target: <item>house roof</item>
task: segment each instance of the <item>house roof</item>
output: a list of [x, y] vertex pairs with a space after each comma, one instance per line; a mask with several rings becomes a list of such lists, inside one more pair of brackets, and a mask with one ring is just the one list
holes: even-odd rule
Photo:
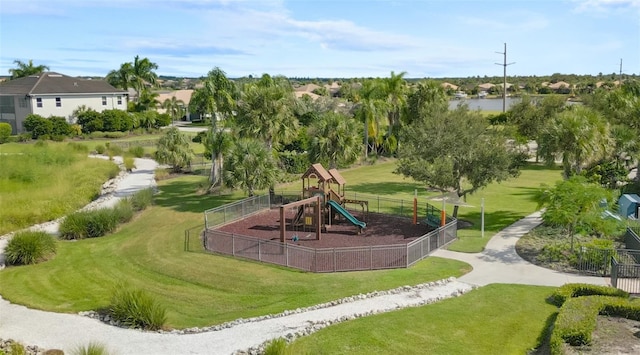
[[305, 92], [310, 93], [317, 89], [319, 89], [321, 86], [311, 83], [309, 84], [303, 85], [294, 89], [294, 91], [299, 92]]
[[314, 100], [315, 100], [321, 96], [312, 92], [300, 91], [295, 91], [294, 93], [297, 98], [301, 98], [305, 95], [307, 95], [313, 99]]
[[459, 87], [458, 86], [447, 82], [443, 82], [441, 85], [443, 88], [448, 89], [450, 88], [454, 90], [458, 90]]
[[126, 91], [117, 89], [105, 81], [101, 80], [94, 80], [77, 78], [68, 76], [54, 72], [46, 72], [33, 75], [8, 81], [0, 84], [0, 95], [36, 95], [59, 94], [87, 94], [110, 93], [121, 93], [125, 95]]
[[495, 86], [495, 84], [489, 83], [483, 83], [478, 85], [479, 88], [484, 90], [488, 90]]
[[556, 90], [562, 88], [562, 87], [569, 88], [571, 87], [571, 84], [568, 83], [563, 81], [558, 81], [558, 82], [551, 84], [548, 85], [549, 88], [552, 89]]
[[345, 185], [346, 181], [342, 176], [337, 169], [333, 168], [329, 170], [329, 174], [332, 176], [334, 181], [341, 186]]
[[157, 98], [156, 97], [156, 101], [163, 103], [166, 99], [170, 99], [175, 96], [177, 100], [181, 100], [184, 104], [188, 106], [194, 90], [188, 89], [184, 89], [182, 90], [178, 90], [167, 92], [160, 92]]

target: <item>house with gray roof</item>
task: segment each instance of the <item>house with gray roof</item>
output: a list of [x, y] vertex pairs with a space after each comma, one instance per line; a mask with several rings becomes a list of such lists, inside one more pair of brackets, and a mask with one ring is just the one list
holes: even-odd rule
[[45, 72], [0, 83], [0, 122], [6, 122], [12, 125], [13, 134], [24, 132], [23, 121], [29, 114], [37, 114], [44, 117], [58, 116], [65, 117], [70, 123], [74, 123], [75, 119], [72, 114], [74, 110], [83, 105], [98, 112], [114, 109], [127, 110], [128, 96], [127, 92], [113, 87], [105, 81], [76, 78], [53, 72]]

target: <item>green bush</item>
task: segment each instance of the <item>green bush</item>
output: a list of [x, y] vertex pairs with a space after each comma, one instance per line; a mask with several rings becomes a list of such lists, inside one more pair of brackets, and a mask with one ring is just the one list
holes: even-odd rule
[[156, 168], [154, 172], [155, 179], [158, 180], [163, 180], [169, 178], [169, 174], [170, 175], [168, 170], [164, 168]]
[[55, 238], [43, 232], [26, 231], [17, 233], [8, 243], [5, 250], [5, 255], [7, 264], [12, 265], [23, 265], [34, 264], [38, 262], [46, 260], [55, 254], [56, 250]]
[[127, 136], [127, 133], [125, 132], [103, 132], [103, 137], [106, 138], [122, 138]]
[[567, 300], [560, 310], [554, 326], [550, 341], [551, 354], [563, 354], [562, 346], [565, 342], [573, 346], [588, 345], [592, 342], [592, 335], [597, 323], [597, 317], [599, 314], [608, 316], [619, 317], [635, 320], [640, 320], [640, 303], [631, 301], [626, 298], [607, 296], [588, 296], [584, 297], [578, 297]]
[[131, 202], [125, 199], [119, 201], [113, 209], [113, 213], [116, 219], [120, 223], [127, 223], [133, 218], [134, 212]]
[[23, 124], [26, 131], [31, 132], [31, 138], [34, 139], [42, 138], [51, 134], [53, 127], [53, 123], [52, 121], [41, 116], [36, 114], [31, 114], [26, 116]]
[[160, 304], [157, 300], [143, 290], [135, 290], [118, 284], [111, 299], [111, 303], [109, 308], [111, 316], [122, 324], [131, 328], [140, 328], [150, 330], [157, 330], [162, 328], [166, 321], [166, 308]]
[[273, 339], [267, 343], [264, 349], [264, 355], [283, 355], [287, 354], [286, 347], [287, 349], [287, 343], [285, 339], [283, 338], [276, 338], [278, 339]]
[[130, 196], [128, 199], [134, 211], [141, 211], [145, 209], [152, 204], [153, 200], [153, 190], [150, 188], [146, 188], [148, 189], [141, 190]]
[[144, 156], [145, 152], [144, 147], [140, 146], [133, 146], [128, 149], [128, 151], [129, 153], [134, 156], [134, 157], [141, 158]]
[[126, 171], [132, 172], [131, 171], [136, 168], [135, 163], [135, 159], [132, 157], [124, 157], [123, 159], [123, 163], [125, 167]]
[[123, 154], [123, 150], [120, 146], [116, 145], [110, 145], [108, 148], [110, 155], [115, 156], [120, 156]]
[[8, 123], [4, 122], [0, 122], [0, 144], [5, 143], [8, 141], [10, 136], [11, 136], [12, 130], [12, 126]]
[[86, 145], [74, 142], [69, 142], [68, 145], [70, 147], [75, 151], [83, 153], [85, 153], [85, 154], [89, 152], [89, 148]]
[[627, 292], [608, 286], [604, 286], [576, 283], [570, 283], [562, 286], [555, 290], [550, 297], [550, 302], [559, 307], [563, 305], [568, 299], [576, 297], [585, 296], [598, 295], [618, 297], [626, 299], [630, 296]]
[[10, 351], [8, 355], [25, 355], [26, 353], [26, 351], [25, 346], [20, 343], [13, 341], [10, 346]]
[[106, 147], [104, 145], [100, 144], [99, 144], [95, 146], [95, 150], [97, 153], [98, 154], [104, 154], [106, 151]]
[[108, 355], [109, 353], [106, 348], [104, 344], [94, 342], [90, 342], [87, 346], [80, 346], [75, 349], [70, 353], [73, 355]]
[[89, 137], [93, 139], [102, 138], [106, 138], [105, 132], [101, 131], [92, 131], [91, 133], [90, 131]]
[[114, 209], [106, 208], [96, 210], [75, 212], [66, 217], [59, 227], [60, 238], [65, 239], [79, 239], [101, 237], [113, 231], [117, 227], [119, 220], [118, 214], [114, 212]]

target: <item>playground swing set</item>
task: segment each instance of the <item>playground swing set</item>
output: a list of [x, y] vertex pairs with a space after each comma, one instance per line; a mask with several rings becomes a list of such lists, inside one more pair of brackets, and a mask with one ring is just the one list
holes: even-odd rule
[[[345, 198], [345, 187], [346, 181], [340, 174], [337, 169], [326, 170], [320, 163], [312, 165], [302, 176], [302, 200], [280, 206], [280, 241], [285, 243], [287, 226], [286, 217], [287, 213], [296, 212], [290, 223], [290, 230], [294, 231], [294, 235], [290, 238], [294, 242], [302, 238], [307, 239], [315, 233], [315, 240], [320, 240], [322, 232], [330, 228], [333, 222], [344, 218], [347, 222], [356, 227], [358, 235], [366, 228], [366, 222], [359, 220], [346, 209], [346, 204], [357, 204], [361, 207], [363, 219], [368, 219], [368, 201], [348, 199]], [[301, 238], [297, 233], [309, 233]]]

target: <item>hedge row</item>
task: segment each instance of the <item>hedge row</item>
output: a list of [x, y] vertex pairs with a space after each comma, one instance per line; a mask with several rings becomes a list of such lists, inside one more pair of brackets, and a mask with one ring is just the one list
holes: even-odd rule
[[552, 295], [551, 299], [554, 304], [561, 304], [562, 306], [554, 325], [550, 340], [550, 349], [552, 354], [563, 354], [563, 344], [567, 343], [573, 346], [587, 345], [591, 344], [593, 331], [595, 330], [598, 314], [640, 320], [640, 303], [630, 301], [628, 293], [611, 287], [581, 284], [568, 284], [561, 287]]
[[551, 303], [559, 307], [561, 307], [567, 300], [571, 298], [583, 296], [598, 295], [619, 297], [624, 298], [628, 298], [629, 294], [626, 292], [612, 287], [578, 283], [572, 283], [570, 284], [566, 284], [560, 287], [551, 295], [550, 299]]

